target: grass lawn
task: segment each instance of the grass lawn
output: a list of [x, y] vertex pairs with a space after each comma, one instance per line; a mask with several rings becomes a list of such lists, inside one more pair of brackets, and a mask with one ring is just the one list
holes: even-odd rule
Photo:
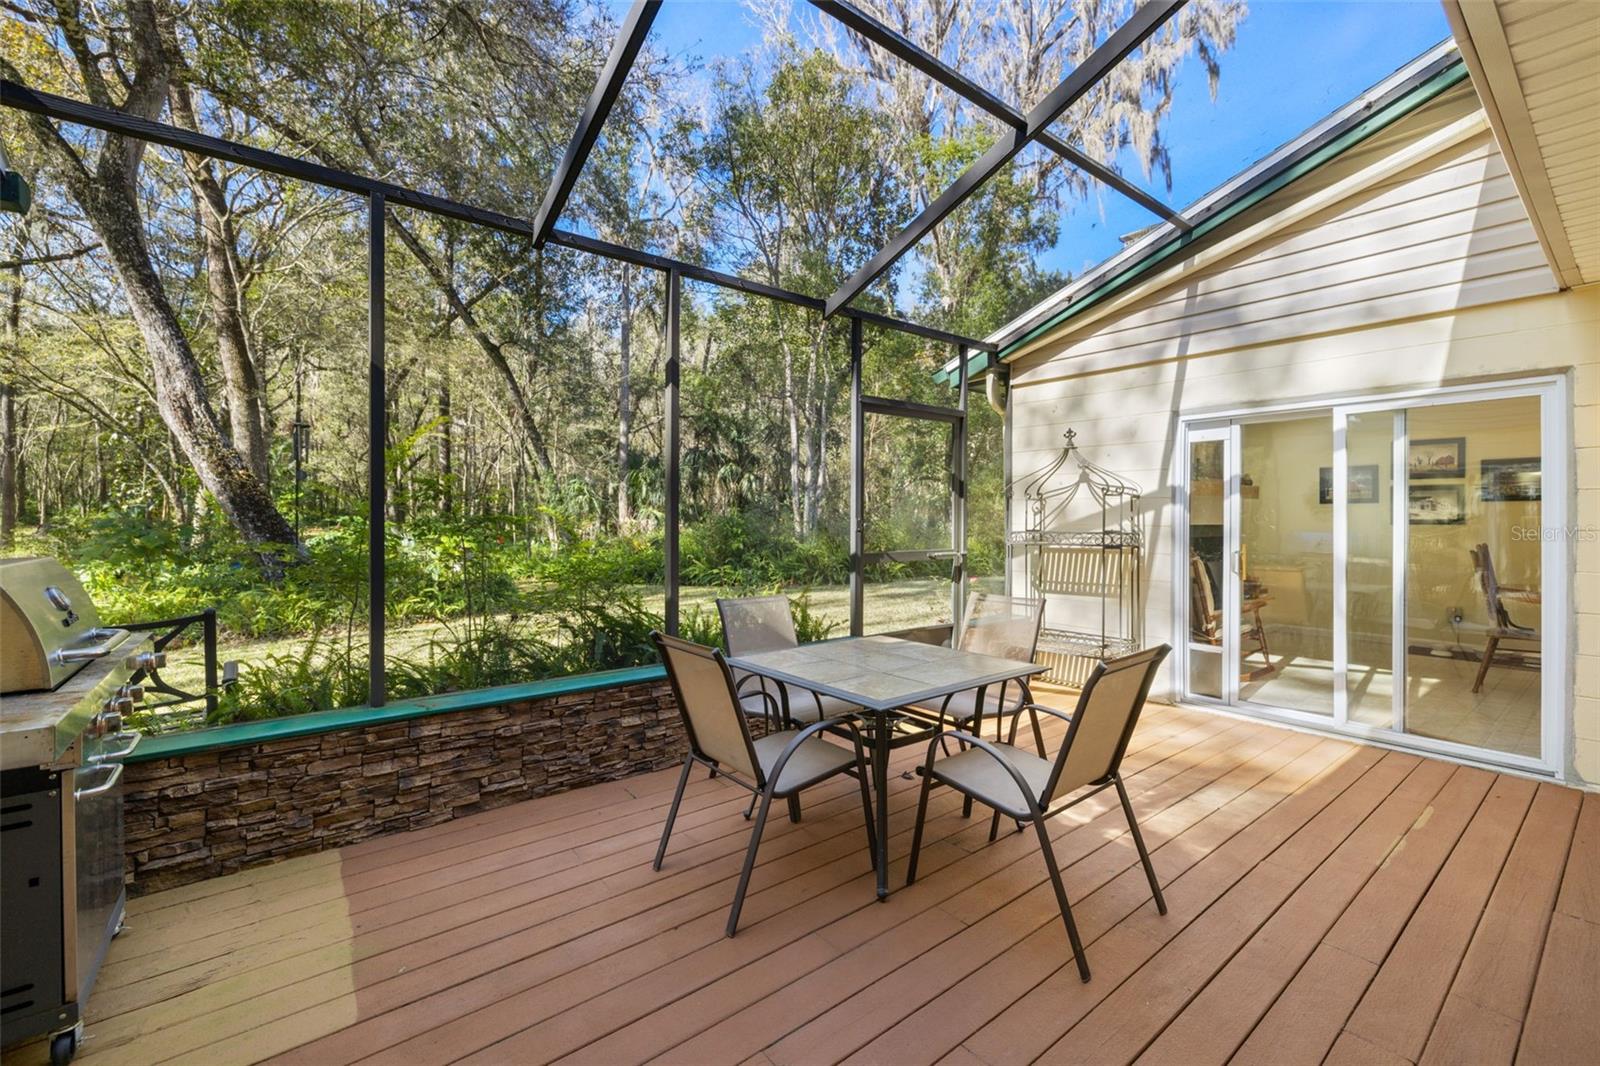
[[[868, 583], [864, 599], [864, 632], [874, 633], [951, 620], [950, 582], [939, 579], [911, 579], [884, 583]], [[307, 644], [305, 635], [265, 640], [223, 641], [219, 647], [219, 661], [237, 661], [240, 675], [268, 657], [295, 655]], [[391, 659], [423, 655], [431, 642], [448, 642], [451, 622], [429, 622], [390, 628], [386, 635], [387, 654]], [[785, 589], [790, 596], [808, 595], [811, 613], [834, 623], [836, 636], [849, 632], [849, 591], [846, 585]], [[204, 691], [204, 647], [197, 642], [169, 651], [168, 666], [161, 672], [165, 681], [187, 692]], [[683, 587], [680, 591], [681, 610], [715, 611], [715, 600], [728, 591], [712, 587]], [[648, 610], [659, 613], [664, 609], [664, 591], [657, 588], [634, 588]], [[357, 648], [366, 645], [366, 627], [352, 625], [347, 637]], [[201, 712], [203, 706], [197, 702], [169, 713], [188, 717]], [[345, 639], [345, 631], [324, 633], [323, 640]]]

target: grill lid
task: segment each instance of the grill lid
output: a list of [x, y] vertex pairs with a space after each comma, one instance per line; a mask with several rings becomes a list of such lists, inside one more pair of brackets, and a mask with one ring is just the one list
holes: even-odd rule
[[100, 629], [98, 612], [77, 578], [58, 561], [47, 556], [0, 559], [0, 661], [0, 694], [56, 688], [78, 671], [84, 663], [107, 654], [120, 641], [123, 631]]

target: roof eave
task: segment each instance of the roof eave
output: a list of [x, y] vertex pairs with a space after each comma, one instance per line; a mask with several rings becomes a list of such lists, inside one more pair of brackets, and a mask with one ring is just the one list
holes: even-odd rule
[[[969, 376], [987, 372], [1064, 327], [1074, 318], [1145, 277], [1180, 251], [1190, 251], [1233, 219], [1440, 95], [1467, 77], [1467, 70], [1453, 42], [1445, 41], [1200, 200], [1183, 214], [1195, 224], [1192, 232], [1184, 233], [1162, 226], [1111, 259], [1092, 275], [1081, 278], [986, 338], [999, 346], [996, 353], [976, 353], [968, 364]], [[941, 369], [940, 380], [954, 381], [957, 364], [953, 358]]]

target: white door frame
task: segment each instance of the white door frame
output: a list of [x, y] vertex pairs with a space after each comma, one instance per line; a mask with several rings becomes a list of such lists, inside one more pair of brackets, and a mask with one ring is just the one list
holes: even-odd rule
[[[1197, 443], [1220, 442], [1224, 450], [1222, 498], [1224, 541], [1223, 545], [1224, 567], [1222, 577], [1226, 576], [1234, 544], [1235, 515], [1231, 511], [1238, 501], [1234, 488], [1238, 472], [1236, 450], [1238, 427], [1225, 423], [1217, 426], [1186, 426], [1181, 429], [1183, 443], [1179, 451], [1178, 464], [1182, 470], [1181, 480], [1174, 482], [1180, 496], [1180, 552], [1174, 562], [1175, 573], [1184, 576], [1173, 583], [1179, 625], [1171, 645], [1179, 650], [1176, 667], [1177, 687], [1181, 693], [1187, 693], [1191, 671], [1191, 629], [1188, 622], [1188, 562], [1192, 548], [1189, 518], [1191, 447]], [[1237, 669], [1230, 671], [1229, 664], [1237, 660], [1238, 631], [1229, 621], [1237, 612], [1237, 582], [1223, 580], [1221, 592], [1223, 602], [1222, 645], [1215, 653], [1208, 650], [1202, 654], [1219, 656], [1221, 702], [1231, 705], [1237, 701], [1238, 680]]]
[[[1193, 702], [1225, 706], [1228, 710], [1472, 762], [1565, 778], [1567, 713], [1571, 705], [1570, 602], [1571, 549], [1566, 537], [1550, 533], [1567, 530], [1571, 491], [1568, 383], [1565, 375], [1545, 375], [1509, 381], [1403, 391], [1367, 396], [1180, 414], [1173, 478], [1180, 531], [1173, 571], [1173, 646], [1181, 650], [1174, 676], [1174, 696]], [[1405, 591], [1409, 526], [1407, 409], [1525, 396], [1540, 398], [1542, 491], [1541, 508], [1541, 754], [1535, 758], [1405, 733], [1406, 610]], [[1223, 699], [1190, 693], [1188, 578], [1190, 446], [1200, 440], [1223, 440], [1225, 445], [1224, 548], [1232, 574], [1239, 546], [1239, 424], [1273, 416], [1328, 410], [1333, 435], [1334, 569], [1334, 716], [1238, 700], [1239, 582], [1229, 579], [1224, 597]], [[1394, 412], [1392, 512], [1393, 546], [1393, 717], [1389, 726], [1377, 727], [1348, 719], [1348, 454], [1346, 450], [1348, 415]]]

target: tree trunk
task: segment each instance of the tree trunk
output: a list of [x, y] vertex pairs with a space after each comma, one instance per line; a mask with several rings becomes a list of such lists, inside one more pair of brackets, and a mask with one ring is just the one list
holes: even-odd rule
[[543, 434], [534, 418], [523, 389], [505, 354], [504, 346], [490, 337], [437, 260], [403, 222], [391, 213], [386, 221], [411, 252], [446, 298], [452, 310], [487, 357], [506, 388], [516, 415], [526, 438], [526, 443], [542, 474], [551, 474], [553, 466]]
[[[780, 336], [779, 343], [782, 355], [784, 404], [788, 432], [789, 454], [789, 499], [793, 529], [797, 536], [804, 532], [800, 459], [800, 418], [795, 390], [793, 356], [789, 343]], [[774, 318], [781, 313], [774, 307]], [[777, 328], [781, 334], [781, 321]]]
[[822, 412], [822, 398], [826, 380], [819, 388], [819, 377], [827, 330], [827, 322], [821, 322], [815, 331], [810, 349], [806, 380], [806, 410], [810, 423], [806, 429], [806, 445], [805, 498], [803, 535], [813, 534], [819, 525], [821, 497], [821, 476], [826, 425]]
[[18, 514], [19, 478], [17, 416], [14, 385], [10, 375], [20, 359], [20, 317], [22, 298], [22, 276], [21, 263], [25, 246], [26, 225], [16, 225], [16, 264], [13, 268], [6, 317], [5, 346], [9, 356], [5, 366], [0, 369], [0, 550], [13, 547]]
[[[298, 547], [293, 530], [277, 509], [265, 487], [227, 441], [209, 399], [198, 363], [152, 264], [139, 211], [138, 174], [146, 143], [109, 134], [102, 140], [92, 172], [76, 148], [44, 116], [30, 115], [27, 124], [40, 149], [60, 161], [64, 182], [98, 234], [119, 279], [150, 358], [158, 410], [185, 457], [238, 532], [256, 551], [269, 578], [281, 574], [283, 546]], [[147, 0], [133, 0], [127, 6], [129, 45], [137, 72], [128, 87], [123, 111], [150, 120], [159, 114], [171, 81], [171, 69], [155, 6]], [[99, 73], [104, 61], [85, 38], [72, 4], [65, 4], [59, 25], [89, 83], [89, 96], [98, 103], [110, 104], [109, 90]], [[0, 58], [0, 70], [13, 79], [21, 75], [8, 59]]]
[[[244, 323], [243, 298], [235, 268], [237, 257], [236, 235], [226, 197], [209, 159], [187, 153], [183, 155], [184, 167], [196, 202], [204, 238], [209, 311], [216, 332], [219, 361], [223, 373], [232, 442], [253, 474], [265, 485], [270, 485], [270, 458], [262, 396], [264, 390], [252, 358]], [[173, 114], [181, 127], [198, 131], [187, 87], [177, 86], [170, 93]]]
[[84, 205], [121, 280], [152, 363], [158, 411], [203, 485], [247, 542], [260, 550], [263, 560], [274, 573], [282, 561], [275, 561], [275, 547], [296, 545], [294, 531], [276, 508], [265, 487], [225, 438], [209, 401], [196, 358], [149, 261], [135, 201], [101, 185], [87, 194]]
[[631, 357], [633, 314], [631, 285], [632, 273], [628, 265], [624, 263], [621, 268], [621, 311], [619, 351], [618, 411], [617, 477], [618, 481], [616, 499], [618, 533], [626, 532], [631, 522], [629, 494], [629, 474], [631, 454], [632, 407], [631, 400]]
[[453, 430], [451, 408], [451, 393], [447, 367], [437, 395], [437, 415], [441, 419], [438, 450], [442, 511], [448, 517], [454, 510]]

